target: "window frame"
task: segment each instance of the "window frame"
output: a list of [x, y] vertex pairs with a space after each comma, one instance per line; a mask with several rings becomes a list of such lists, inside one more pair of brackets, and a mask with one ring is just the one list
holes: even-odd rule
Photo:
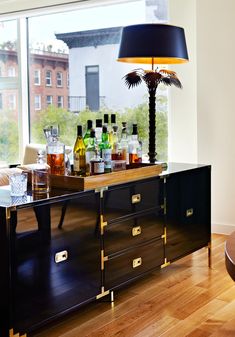
[[56, 74], [56, 86], [59, 87], [63, 87], [63, 73], [61, 71], [57, 71]]
[[[48, 87], [52, 87], [52, 71], [48, 69], [46, 69], [45, 72], [45, 86]], [[50, 74], [50, 76], [47, 75]]]
[[[41, 95], [40, 94], [36, 94], [34, 97], [34, 107], [35, 111], [40, 111], [41, 109]], [[36, 98], [38, 98], [38, 102], [36, 102]], [[38, 107], [37, 105], [38, 103]]]
[[60, 108], [64, 108], [64, 99], [63, 95], [58, 95], [57, 98], [57, 107]]
[[[40, 86], [41, 84], [41, 73], [40, 69], [35, 69], [34, 72], [34, 85], [36, 86]], [[36, 71], [38, 75], [37, 77], [36, 75]], [[38, 79], [38, 82], [36, 82], [36, 79]]]

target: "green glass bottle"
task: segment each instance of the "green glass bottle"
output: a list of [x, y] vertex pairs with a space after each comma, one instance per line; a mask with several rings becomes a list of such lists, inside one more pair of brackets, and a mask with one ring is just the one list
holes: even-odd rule
[[103, 158], [104, 162], [104, 173], [108, 173], [112, 171], [112, 164], [111, 160], [112, 152], [111, 146], [109, 142], [109, 137], [107, 131], [107, 127], [105, 126], [103, 126], [102, 131], [102, 140], [99, 146], [101, 153], [101, 157]]
[[87, 120], [87, 129], [83, 137], [83, 140], [86, 147], [87, 145], [89, 137], [90, 139], [90, 134], [92, 127], [93, 123], [92, 120]]
[[83, 126], [79, 125], [77, 127], [77, 137], [74, 145], [73, 152], [73, 160], [74, 158], [73, 167], [73, 174], [77, 176], [85, 176], [86, 174], [86, 161], [85, 157], [86, 153], [85, 146], [82, 135], [82, 127]]

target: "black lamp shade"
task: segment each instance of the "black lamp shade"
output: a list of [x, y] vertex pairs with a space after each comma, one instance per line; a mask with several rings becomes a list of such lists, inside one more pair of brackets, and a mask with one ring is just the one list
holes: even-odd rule
[[188, 56], [186, 43], [184, 29], [180, 27], [164, 24], [138, 24], [124, 27], [122, 33], [119, 52], [118, 61], [132, 63], [155, 64], [171, 64], [184, 63], [188, 61]]

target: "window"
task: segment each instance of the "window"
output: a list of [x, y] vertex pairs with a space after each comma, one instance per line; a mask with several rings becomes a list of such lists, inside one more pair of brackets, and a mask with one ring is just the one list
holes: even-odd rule
[[10, 94], [8, 97], [8, 104], [9, 110], [15, 110], [16, 108], [16, 95], [14, 94]]
[[40, 85], [41, 84], [41, 80], [40, 76], [41, 78], [40, 70], [34, 70], [34, 84], [36, 85]]
[[39, 95], [35, 95], [34, 104], [35, 111], [36, 110], [41, 110], [41, 96]]
[[63, 81], [63, 76], [62, 72], [57, 72], [56, 77], [57, 83], [57, 87], [62, 87]]
[[8, 77], [16, 77], [16, 71], [15, 67], [9, 67], [7, 71], [7, 73]]
[[46, 86], [52, 86], [52, 72], [49, 70], [47, 70], [46, 73]]
[[53, 101], [53, 99], [52, 95], [47, 95], [46, 98], [46, 102], [47, 106], [50, 105], [52, 105]]
[[[17, 20], [10, 20], [6, 21], [1, 21], [0, 26], [1, 30], [0, 39], [0, 63], [1, 73], [0, 71], [1, 81], [0, 106], [0, 161], [3, 161], [9, 164], [19, 163], [20, 143], [22, 139], [21, 132], [22, 128], [20, 122], [22, 114], [21, 111], [21, 105], [19, 108], [18, 104], [20, 92], [19, 86], [20, 82], [20, 78], [18, 77], [20, 64], [18, 64], [19, 56], [16, 47], [18, 43], [18, 29]], [[25, 135], [27, 132], [27, 125], [24, 125], [25, 129]]]
[[57, 100], [57, 104], [58, 108], [63, 108], [63, 96], [58, 96]]
[[87, 66], [85, 67], [85, 71], [86, 79], [85, 77], [86, 85], [86, 106], [92, 111], [98, 111], [100, 108], [100, 103], [99, 84], [99, 68], [98, 64], [93, 66]]
[[69, 89], [69, 73], [67, 71], [67, 86]]

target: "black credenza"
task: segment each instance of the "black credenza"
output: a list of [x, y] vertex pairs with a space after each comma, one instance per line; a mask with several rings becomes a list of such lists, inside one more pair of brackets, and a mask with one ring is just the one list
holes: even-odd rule
[[[91, 301], [110, 294], [115, 290], [157, 268], [162, 268], [174, 261], [203, 247], [207, 247], [210, 254], [211, 230], [211, 167], [207, 165], [199, 165], [168, 163], [168, 169], [158, 176], [88, 191], [80, 192], [53, 189], [46, 199], [36, 200], [30, 194], [23, 198], [11, 199], [8, 190], [0, 189], [0, 250], [1, 254], [0, 305], [3, 314], [0, 318], [0, 336], [8, 337], [18, 333], [23, 337], [31, 332]], [[64, 209], [65, 217], [60, 219]]]

